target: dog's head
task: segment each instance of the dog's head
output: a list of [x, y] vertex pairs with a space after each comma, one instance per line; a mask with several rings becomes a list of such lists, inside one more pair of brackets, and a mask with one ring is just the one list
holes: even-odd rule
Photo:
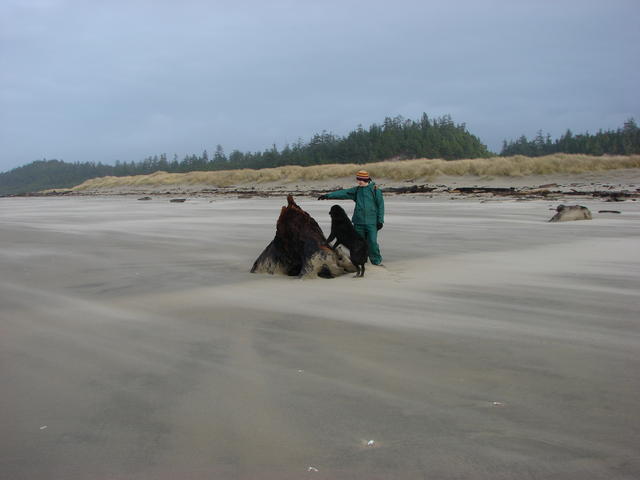
[[347, 217], [346, 213], [342, 207], [338, 205], [333, 205], [330, 210], [329, 213], [332, 218], [338, 218]]

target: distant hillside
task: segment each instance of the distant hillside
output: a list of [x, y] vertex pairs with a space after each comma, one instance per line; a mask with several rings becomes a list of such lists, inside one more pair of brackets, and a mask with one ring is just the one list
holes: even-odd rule
[[88, 179], [114, 174], [114, 167], [100, 164], [86, 163], [68, 163], [57, 160], [41, 160], [0, 174], [0, 195], [5, 195], [25, 193], [55, 188], [68, 188], [83, 182]]

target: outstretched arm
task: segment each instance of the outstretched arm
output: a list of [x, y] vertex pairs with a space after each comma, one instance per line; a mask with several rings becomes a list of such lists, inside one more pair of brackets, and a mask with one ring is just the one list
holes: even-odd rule
[[335, 191], [327, 194], [324, 196], [328, 199], [349, 199], [355, 201], [356, 197], [356, 191], [357, 187], [352, 187], [352, 188]]

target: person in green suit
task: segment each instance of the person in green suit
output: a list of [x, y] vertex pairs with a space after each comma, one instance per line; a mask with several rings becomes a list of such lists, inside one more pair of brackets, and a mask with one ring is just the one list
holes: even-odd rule
[[356, 231], [367, 241], [369, 249], [369, 259], [373, 265], [382, 265], [382, 258], [377, 240], [377, 232], [384, 227], [384, 201], [382, 192], [371, 179], [367, 171], [359, 170], [356, 175], [358, 186], [347, 189], [335, 191], [318, 197], [318, 200], [337, 199], [349, 199], [356, 202], [352, 218], [352, 222]]

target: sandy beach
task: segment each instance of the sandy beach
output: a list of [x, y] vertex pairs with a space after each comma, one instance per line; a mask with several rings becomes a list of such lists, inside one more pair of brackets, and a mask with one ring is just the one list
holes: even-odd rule
[[[606, 202], [599, 198], [534, 200], [391, 196], [386, 199], [386, 222], [380, 238], [385, 267], [367, 266], [366, 278], [304, 279], [248, 273], [254, 260], [273, 237], [283, 198], [189, 197], [185, 203], [170, 203], [165, 196], [139, 202], [135, 196], [24, 198], [0, 198], [0, 431], [0, 478], [13, 480], [274, 479], [631, 479], [640, 477], [640, 326], [638, 294], [640, 290], [640, 201]], [[298, 204], [312, 215], [328, 235], [330, 206], [336, 202], [351, 212], [354, 204], [298, 197]], [[558, 203], [585, 205], [592, 211], [594, 220], [547, 224]]]

